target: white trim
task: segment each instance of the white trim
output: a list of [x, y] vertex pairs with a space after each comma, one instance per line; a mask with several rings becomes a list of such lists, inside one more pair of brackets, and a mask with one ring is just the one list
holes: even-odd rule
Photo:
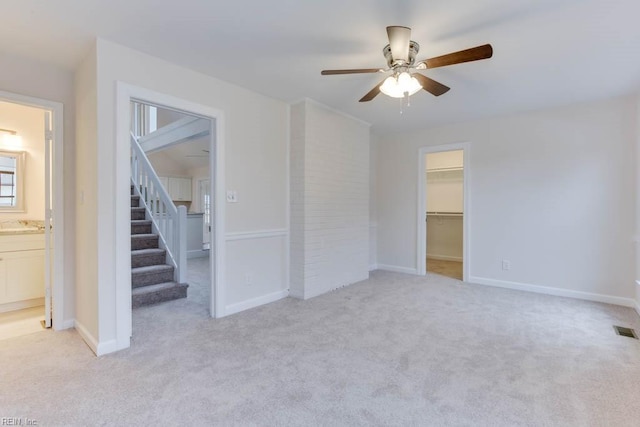
[[286, 170], [285, 177], [285, 183], [286, 187], [285, 196], [285, 215], [286, 235], [287, 237], [285, 241], [285, 287], [290, 290], [291, 280], [291, 241], [290, 237], [291, 223], [291, 156], [291, 108], [289, 104], [286, 107], [286, 141], [286, 151], [285, 166]]
[[635, 299], [586, 292], [529, 284], [478, 277], [470, 277], [468, 282], [474, 284], [490, 286], [509, 289], [549, 295], [585, 300], [610, 304], [628, 307], [634, 307], [636, 304]]
[[417, 230], [418, 234], [416, 255], [416, 269], [419, 275], [426, 275], [426, 265], [425, 261], [427, 256], [426, 239], [426, 225], [425, 221], [426, 205], [426, 182], [425, 178], [426, 168], [425, 156], [430, 153], [463, 150], [463, 261], [463, 281], [467, 281], [470, 276], [470, 245], [471, 241], [470, 228], [471, 205], [470, 200], [471, 191], [470, 186], [471, 167], [470, 154], [470, 148], [471, 144], [468, 142], [462, 142], [432, 146], [428, 146], [420, 147], [418, 151], [418, 171], [417, 175], [418, 179], [417, 186]]
[[373, 264], [369, 265], [369, 270], [370, 272], [376, 270], [380, 269], [379, 268], [378, 264]]
[[62, 322], [62, 326], [61, 329], [70, 329], [75, 327], [76, 320], [74, 319], [67, 319]]
[[229, 315], [253, 308], [279, 300], [288, 297], [289, 293], [288, 289], [275, 292], [255, 298], [230, 305], [226, 306], [225, 313]]
[[1, 304], [0, 305], [0, 313], [4, 313], [14, 311], [35, 307], [44, 306], [45, 302], [43, 297], [37, 298], [19, 301]]
[[341, 116], [357, 122], [364, 125], [368, 127], [372, 127], [372, 124], [361, 119], [329, 106], [310, 98], [304, 97], [304, 98], [293, 101], [289, 103], [289, 106], [294, 106], [305, 102], [311, 104], [329, 111]]
[[398, 266], [383, 264], [377, 264], [377, 269], [387, 271], [402, 273], [414, 275], [419, 275], [418, 269], [414, 268]]
[[287, 229], [275, 229], [273, 230], [261, 230], [250, 232], [239, 232], [227, 233], [225, 237], [226, 241], [248, 240], [253, 239], [268, 238], [288, 236], [289, 233]]
[[74, 327], [78, 333], [93, 352], [97, 355], [98, 344], [95, 338], [78, 320], [74, 320]]
[[299, 294], [297, 292], [289, 290], [289, 292], [288, 296], [296, 299], [305, 300], [304, 295], [303, 293]]
[[53, 189], [55, 196], [53, 200], [53, 213], [52, 217], [55, 228], [55, 235], [53, 241], [53, 271], [52, 296], [54, 303], [52, 326], [54, 330], [69, 329], [68, 325], [64, 320], [64, 306], [65, 296], [64, 287], [67, 282], [65, 272], [65, 228], [64, 223], [65, 219], [64, 210], [65, 197], [64, 188], [64, 108], [63, 104], [59, 102], [2, 91], [0, 91], [0, 100], [52, 111], [54, 164], [53, 183]]
[[189, 139], [209, 135], [210, 131], [209, 119], [192, 116], [187, 116], [161, 128], [149, 134], [140, 137], [138, 142], [145, 153], [151, 153], [165, 149], [184, 142]]
[[636, 280], [635, 283], [636, 284], [635, 289], [635, 299], [634, 308], [637, 314], [640, 316], [640, 300], [639, 302], [640, 296], [640, 280]]
[[435, 254], [430, 254], [428, 252], [426, 258], [429, 259], [445, 261], [450, 261], [463, 262], [463, 258], [461, 257], [450, 256]]
[[[129, 204], [128, 190], [130, 177], [129, 145], [129, 124], [130, 118], [129, 103], [132, 99], [159, 106], [180, 110], [210, 119], [211, 125], [209, 179], [216, 187], [212, 188], [215, 200], [212, 211], [214, 226], [213, 256], [210, 257], [210, 271], [216, 272], [211, 284], [210, 313], [212, 317], [221, 317], [225, 315], [224, 292], [225, 223], [224, 219], [225, 207], [224, 191], [225, 181], [224, 147], [225, 143], [225, 121], [223, 111], [207, 106], [119, 81], [116, 81], [118, 97], [117, 98], [116, 173], [116, 192], [125, 191], [123, 197], [115, 196]], [[116, 258], [116, 267], [121, 273], [116, 285], [117, 349], [128, 347], [131, 334], [131, 297], [130, 256], [128, 252], [120, 250]], [[130, 208], [116, 204], [116, 230], [122, 229], [116, 236], [116, 248], [127, 248], [130, 243], [130, 227], [127, 223]]]

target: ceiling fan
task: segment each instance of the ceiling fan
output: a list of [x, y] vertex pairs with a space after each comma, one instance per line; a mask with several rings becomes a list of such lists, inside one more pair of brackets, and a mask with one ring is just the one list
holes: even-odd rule
[[383, 54], [387, 62], [387, 68], [348, 69], [336, 70], [321, 70], [321, 75], [353, 74], [364, 73], [381, 73], [392, 72], [392, 74], [382, 81], [358, 101], [363, 102], [371, 101], [381, 92], [395, 98], [407, 98], [422, 89], [436, 96], [440, 96], [450, 90], [450, 88], [418, 72], [412, 72], [490, 58], [493, 53], [492, 45], [487, 44], [416, 62], [415, 57], [419, 50], [419, 44], [411, 39], [411, 28], [402, 26], [387, 26], [387, 32], [389, 43], [383, 49]]

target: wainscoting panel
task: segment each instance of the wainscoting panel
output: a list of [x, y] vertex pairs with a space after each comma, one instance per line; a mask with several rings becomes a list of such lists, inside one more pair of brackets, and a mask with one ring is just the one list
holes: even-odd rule
[[287, 246], [288, 234], [286, 230], [266, 230], [255, 232], [226, 234], [226, 263], [225, 310], [226, 314], [230, 314], [270, 302], [288, 296], [287, 271]]

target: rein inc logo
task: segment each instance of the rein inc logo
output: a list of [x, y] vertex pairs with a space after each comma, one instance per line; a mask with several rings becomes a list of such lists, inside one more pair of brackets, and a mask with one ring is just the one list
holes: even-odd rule
[[37, 420], [24, 417], [0, 417], [0, 426], [37, 426], [38, 422]]

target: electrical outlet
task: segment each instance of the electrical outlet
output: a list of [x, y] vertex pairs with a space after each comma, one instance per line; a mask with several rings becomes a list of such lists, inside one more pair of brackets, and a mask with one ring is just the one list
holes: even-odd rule
[[508, 260], [502, 260], [502, 270], [506, 271], [510, 270], [510, 261]]
[[233, 190], [227, 190], [226, 195], [226, 201], [230, 203], [237, 203], [238, 200], [237, 195], [237, 191]]

